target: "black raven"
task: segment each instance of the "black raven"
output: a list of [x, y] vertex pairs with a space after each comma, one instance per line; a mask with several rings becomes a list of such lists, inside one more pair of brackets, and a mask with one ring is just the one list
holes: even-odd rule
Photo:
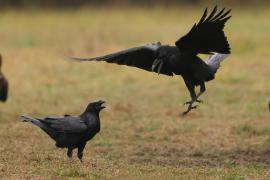
[[8, 96], [8, 82], [1, 70], [2, 64], [2, 57], [0, 53], [0, 101], [5, 102], [7, 100]]
[[100, 130], [100, 120], [99, 113], [105, 106], [103, 105], [104, 101], [100, 100], [100, 101], [89, 103], [85, 111], [81, 115], [77, 116], [64, 115], [64, 117], [55, 117], [35, 118], [27, 116], [21, 116], [24, 122], [30, 122], [39, 127], [49, 135], [53, 139], [56, 141], [56, 146], [59, 148], [68, 148], [67, 155], [70, 158], [72, 158], [72, 153], [73, 149], [78, 148], [77, 156], [82, 162], [83, 151], [88, 140], [92, 139]]
[[[221, 61], [225, 59], [230, 53], [230, 49], [229, 44], [223, 30], [226, 22], [231, 17], [230, 14], [231, 10], [225, 10], [225, 8], [218, 12], [217, 13], [217, 5], [212, 11], [208, 17], [206, 8], [199, 22], [195, 24], [189, 32], [175, 42], [176, 46], [162, 45], [160, 42], [138, 47], [132, 48], [118, 52], [98, 57], [90, 58], [81, 58], [71, 57], [67, 59], [82, 61], [105, 61], [109, 63], [116, 63], [116, 64], [132, 66], [146, 70], [155, 72], [170, 76], [177, 75], [181, 75], [190, 93], [191, 101], [184, 103], [189, 106], [183, 114], [187, 114], [192, 109], [198, 107], [193, 105], [194, 102], [202, 102], [197, 98], [206, 90], [205, 83], [207, 81], [213, 80]], [[204, 62], [197, 54], [207, 54], [212, 55]], [[199, 85], [200, 87], [200, 91], [197, 95], [194, 88]]]

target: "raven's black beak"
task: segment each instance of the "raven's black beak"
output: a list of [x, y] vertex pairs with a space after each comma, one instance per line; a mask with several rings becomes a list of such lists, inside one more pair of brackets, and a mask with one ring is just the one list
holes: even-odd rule
[[101, 109], [103, 109], [107, 107], [103, 104], [106, 103], [105, 101], [101, 100], [97, 102], [99, 105]]
[[158, 67], [157, 73], [160, 74], [160, 72], [163, 66], [163, 60], [158, 58], [156, 59], [155, 59], [152, 65], [152, 71], [156, 72], [155, 71], [155, 69]]

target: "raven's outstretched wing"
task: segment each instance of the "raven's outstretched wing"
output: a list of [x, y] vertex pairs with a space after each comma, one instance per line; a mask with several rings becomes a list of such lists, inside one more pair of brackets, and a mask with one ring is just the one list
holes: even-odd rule
[[180, 50], [180, 51], [195, 54], [201, 53], [204, 54], [210, 54], [214, 52], [225, 54], [230, 54], [230, 49], [229, 44], [225, 35], [223, 29], [227, 20], [231, 17], [229, 14], [231, 10], [227, 10], [223, 9], [217, 13], [217, 5], [213, 10], [207, 18], [207, 9], [205, 10], [203, 15], [198, 23], [194, 25], [190, 31], [184, 36], [177, 40], [175, 44]]
[[[154, 43], [156, 44], [151, 44], [143, 46], [137, 47], [132, 48], [114, 53], [103, 56], [91, 58], [83, 58], [69, 57], [68, 59], [72, 60], [85, 61], [105, 61], [109, 63], [115, 63], [120, 65], [124, 65], [136, 67], [142, 69], [149, 71], [152, 71], [152, 65], [157, 55], [157, 51], [160, 46], [161, 48], [161, 43]], [[172, 76], [173, 74], [170, 68], [169, 68], [165, 63], [160, 72], [162, 74], [168, 75]], [[157, 71], [156, 69], [155, 72]]]
[[37, 118], [38, 120], [51, 128], [57, 132], [75, 133], [79, 133], [83, 132], [87, 130], [87, 126], [84, 121], [77, 117], [67, 116], [65, 117], [47, 117], [43, 119]]

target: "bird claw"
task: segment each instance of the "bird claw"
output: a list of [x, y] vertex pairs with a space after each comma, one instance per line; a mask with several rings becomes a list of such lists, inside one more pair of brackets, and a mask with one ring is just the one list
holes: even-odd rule
[[193, 103], [193, 101], [188, 101], [183, 104], [184, 105], [189, 105]]
[[198, 100], [193, 100], [185, 102], [184, 105], [190, 105], [194, 103], [194, 102], [203, 103], [203, 101], [201, 100], [196, 99]]
[[189, 112], [193, 109], [195, 109], [199, 107], [198, 105], [192, 106], [190, 105], [186, 111], [182, 113], [182, 116], [186, 116], [185, 115], [189, 113], [187, 112]]
[[200, 103], [204, 103], [203, 102], [202, 100], [198, 100], [197, 98], [196, 102]]

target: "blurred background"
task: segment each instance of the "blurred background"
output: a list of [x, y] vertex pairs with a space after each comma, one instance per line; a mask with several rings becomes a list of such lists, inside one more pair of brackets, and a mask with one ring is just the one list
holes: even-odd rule
[[52, 0], [45, 0], [47, 1], [41, 0], [6, 0], [0, 2], [0, 6], [3, 7], [53, 7], [62, 8], [71, 7], [71, 8], [84, 6], [87, 5], [113, 5], [117, 6], [122, 5], [136, 5], [151, 6], [157, 4], [168, 5], [170, 6], [176, 4], [187, 4], [192, 5], [206, 3], [210, 3], [208, 2], [215, 3], [225, 3], [229, 5], [235, 5], [246, 6], [252, 4], [252, 5], [257, 4], [269, 4], [269, 0], [259, 0], [261, 1], [253, 0], [219, 0], [215, 1], [203, 0], [56, 0], [58, 1]]
[[[84, 179], [137, 179], [269, 179], [270, 155], [270, 115], [267, 104], [270, 97], [270, 50], [270, 6], [268, 0], [232, 0], [216, 1], [194, 0], [123, 0], [0, 0], [0, 52], [4, 59], [2, 71], [9, 80], [10, 89], [8, 102], [0, 104], [0, 179], [64, 179], [75, 178]], [[225, 32], [233, 52], [223, 63], [214, 80], [206, 84], [207, 91], [201, 98], [204, 102], [199, 108], [193, 111], [185, 118], [178, 116], [187, 108], [182, 104], [191, 98], [180, 76], [169, 77], [148, 72], [135, 68], [99, 62], [90, 62], [80, 63], [65, 61], [64, 56], [92, 57], [158, 41], [172, 45], [180, 37], [186, 34], [201, 17], [205, 8], [211, 9], [217, 4], [220, 9], [224, 7], [232, 9], [232, 18], [226, 23]], [[108, 108], [101, 113], [101, 131], [86, 147], [84, 163], [66, 160], [65, 150], [56, 149], [52, 141], [40, 129], [20, 121], [19, 115], [24, 114], [40, 117], [51, 115], [60, 116], [64, 114], [76, 115], [81, 113], [88, 102], [99, 99], [108, 101]]]

